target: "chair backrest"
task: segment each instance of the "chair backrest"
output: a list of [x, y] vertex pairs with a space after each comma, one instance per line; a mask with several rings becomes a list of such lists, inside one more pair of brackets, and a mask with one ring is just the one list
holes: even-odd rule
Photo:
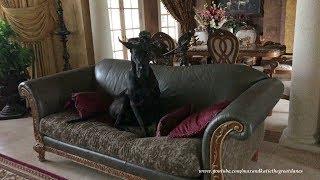
[[152, 37], [153, 40], [157, 40], [161, 42], [166, 44], [168, 47], [168, 49], [169, 51], [174, 49], [175, 47], [175, 43], [174, 39], [167, 34], [162, 32], [159, 32], [155, 33]]
[[225, 30], [219, 29], [220, 30], [215, 30], [214, 33], [210, 34], [208, 40], [207, 44], [208, 46], [208, 50], [212, 58], [213, 63], [220, 64], [222, 63], [227, 64], [233, 64], [237, 63], [237, 58], [239, 51], [239, 42], [236, 36], [230, 32]]
[[[169, 51], [173, 50], [176, 46], [176, 44], [173, 38], [171, 38], [168, 34], [161, 32], [157, 32], [152, 36], [152, 40], [161, 42], [167, 46], [167, 50]], [[163, 57], [157, 58], [154, 60], [154, 64], [162, 65], [166, 65], [173, 66], [173, 62], [174, 56], [173, 54], [165, 59]]]

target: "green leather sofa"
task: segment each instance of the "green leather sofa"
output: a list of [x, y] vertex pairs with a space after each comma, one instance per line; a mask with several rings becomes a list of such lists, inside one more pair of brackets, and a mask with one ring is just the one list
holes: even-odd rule
[[27, 99], [31, 108], [34, 121], [34, 131], [36, 142], [34, 149], [39, 155], [39, 161], [45, 160], [45, 152], [50, 152], [60, 155], [87, 166], [120, 178], [131, 179], [212, 179], [232, 178], [236, 175], [217, 173], [203, 173], [199, 170], [240, 169], [246, 169], [254, 153], [258, 150], [264, 134], [264, 120], [281, 97], [283, 90], [283, 85], [279, 80], [271, 78], [260, 72], [243, 65], [199, 65], [187, 67], [152, 66], [159, 83], [163, 99], [167, 101], [168, 110], [190, 103], [194, 104], [197, 109], [201, 109], [216, 102], [227, 100], [232, 100], [231, 104], [225, 109], [209, 124], [202, 139], [198, 138], [169, 139], [165, 137], [158, 138], [154, 137], [140, 138], [130, 132], [120, 131], [99, 121], [92, 119], [85, 122], [73, 123], [72, 124], [65, 122], [79, 117], [76, 113], [64, 110], [64, 104], [73, 92], [102, 90], [107, 94], [115, 96], [125, 89], [126, 74], [130, 67], [129, 61], [107, 59], [91, 67], [69, 71], [50, 76], [24, 82], [19, 87], [19, 93]]

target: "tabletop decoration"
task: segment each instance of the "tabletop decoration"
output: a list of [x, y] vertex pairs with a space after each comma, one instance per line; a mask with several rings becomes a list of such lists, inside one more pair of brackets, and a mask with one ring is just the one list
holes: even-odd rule
[[240, 45], [241, 46], [246, 47], [250, 47], [256, 44], [257, 37], [257, 33], [254, 27], [247, 25], [242, 27], [241, 26], [241, 30], [240, 28], [235, 35], [239, 39]]
[[231, 15], [229, 12], [228, 20], [223, 26], [228, 29], [230, 29], [232, 33], [236, 33], [243, 27], [248, 25], [248, 23], [246, 23], [250, 20], [248, 20], [248, 16], [244, 15], [246, 14], [241, 14]]
[[197, 9], [196, 12], [195, 19], [198, 23], [199, 24], [199, 28], [206, 29], [208, 32], [209, 33], [213, 31], [215, 29], [220, 29], [228, 20], [228, 14], [224, 7], [215, 4], [214, 1], [211, 4], [211, 5], [206, 4], [204, 5], [204, 9], [199, 11]]

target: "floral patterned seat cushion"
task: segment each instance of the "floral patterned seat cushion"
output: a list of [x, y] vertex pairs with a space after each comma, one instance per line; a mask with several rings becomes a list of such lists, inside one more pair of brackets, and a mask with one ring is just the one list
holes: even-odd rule
[[200, 177], [199, 173], [201, 161], [201, 139], [189, 139], [185, 138], [177, 139], [170, 139], [166, 137], [158, 137], [138, 138], [135, 134], [124, 131], [120, 131], [110, 126], [101, 119], [94, 119], [81, 122], [71, 123], [66, 123], [68, 121], [80, 118], [76, 112], [60, 112], [62, 113], [52, 114], [40, 120], [40, 132], [44, 135], [69, 144], [110, 156], [144, 167], [155, 170], [178, 176], [187, 177]]

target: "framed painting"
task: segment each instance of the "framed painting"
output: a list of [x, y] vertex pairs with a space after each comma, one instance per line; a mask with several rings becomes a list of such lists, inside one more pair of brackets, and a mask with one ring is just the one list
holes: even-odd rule
[[217, 2], [228, 9], [231, 13], [232, 14], [239, 14], [248, 15], [259, 16], [263, 15], [263, 0], [218, 0]]

